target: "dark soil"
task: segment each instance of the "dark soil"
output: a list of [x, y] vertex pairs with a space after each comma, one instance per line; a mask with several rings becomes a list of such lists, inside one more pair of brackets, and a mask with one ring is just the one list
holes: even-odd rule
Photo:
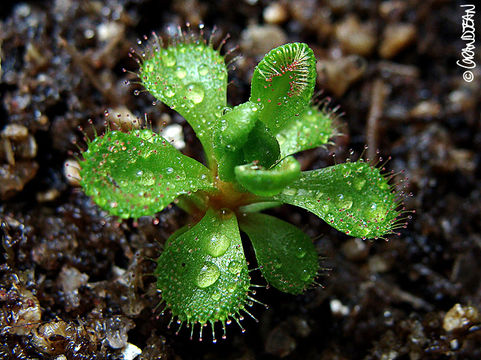
[[[481, 71], [476, 66], [472, 83], [465, 82], [455, 60], [461, 59], [463, 2], [440, 0], [419, 1], [311, 0], [269, 2], [260, 0], [183, 1], [129, 0], [86, 1], [60, 0], [0, 3], [1, 80], [0, 85], [0, 212], [2, 243], [0, 258], [0, 359], [131, 359], [125, 354], [127, 343], [142, 349], [141, 359], [409, 359], [481, 359], [481, 276], [481, 166], [480, 95]], [[255, 297], [270, 306], [269, 311], [256, 304], [251, 311], [260, 320], [244, 319], [245, 335], [233, 324], [228, 329], [228, 339], [214, 345], [207, 334], [203, 343], [189, 340], [189, 330], [175, 335], [176, 328], [166, 328], [171, 316], [154, 309], [159, 300], [151, 274], [162, 244], [173, 231], [188, 221], [187, 215], [174, 206], [151, 218], [121, 222], [108, 216], [64, 176], [64, 163], [78, 150], [73, 141], [82, 142], [81, 125], [92, 136], [91, 118], [97, 130], [102, 130], [105, 110], [129, 112], [150, 120], [155, 128], [166, 122], [183, 124], [186, 143], [184, 153], [198, 157], [199, 144], [183, 119], [161, 104], [153, 105], [149, 93], [132, 94], [138, 85], [124, 85], [135, 77], [121, 68], [136, 72], [137, 64], [128, 56], [129, 48], [137, 46], [137, 38], [155, 31], [166, 37], [188, 21], [195, 30], [202, 19], [207, 33], [216, 25], [215, 42], [228, 33], [232, 34], [225, 51], [240, 44], [243, 57], [232, 66], [229, 98], [232, 105], [248, 100], [251, 71], [266, 51], [280, 42], [303, 41], [313, 48], [318, 59], [320, 99], [331, 97], [331, 107], [340, 106], [343, 136], [337, 137], [332, 147], [305, 152], [299, 157], [305, 169], [323, 167], [351, 156], [357, 158], [368, 143], [365, 156], [372, 158], [392, 156], [386, 170], [405, 171], [394, 178], [399, 183], [407, 176], [405, 208], [415, 211], [407, 227], [387, 242], [355, 240], [334, 230], [310, 213], [288, 206], [271, 211], [312, 235], [328, 269], [319, 280], [323, 285], [296, 297], [270, 289], [260, 289]], [[264, 281], [254, 271], [253, 276], [257, 283]]]

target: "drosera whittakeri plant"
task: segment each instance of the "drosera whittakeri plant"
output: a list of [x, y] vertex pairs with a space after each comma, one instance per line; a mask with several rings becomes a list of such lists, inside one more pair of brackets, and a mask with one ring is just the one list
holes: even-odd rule
[[313, 284], [319, 270], [318, 256], [310, 238], [297, 227], [260, 211], [283, 204], [295, 205], [314, 213], [333, 227], [351, 236], [363, 238], [383, 238], [399, 226], [399, 199], [387, 177], [375, 166], [362, 160], [304, 172], [293, 154], [327, 144], [336, 133], [332, 113], [311, 104], [316, 75], [314, 53], [305, 43], [290, 43], [271, 50], [257, 66], [253, 74], [249, 101], [234, 107], [227, 105], [226, 94], [228, 74], [224, 56], [202, 37], [180, 37], [165, 46], [154, 36], [157, 42], [141, 57], [139, 75], [142, 84], [154, 97], [178, 112], [192, 126], [204, 149], [206, 165], [184, 155], [161, 136], [146, 128], [123, 131], [109, 129], [102, 135], [89, 142], [81, 163], [81, 186], [101, 208], [123, 219], [155, 214], [174, 202], [198, 221], [180, 229], [170, 236], [157, 262], [155, 273], [162, 300], [180, 325], [185, 324], [193, 330], [198, 323], [202, 340], [202, 327], [211, 323], [214, 342], [216, 322], [223, 328], [233, 320], [239, 323], [243, 312], [250, 314], [246, 308], [253, 301], [248, 266], [242, 246], [240, 231], [246, 234], [252, 243], [260, 270], [268, 283], [283, 292], [298, 294]]

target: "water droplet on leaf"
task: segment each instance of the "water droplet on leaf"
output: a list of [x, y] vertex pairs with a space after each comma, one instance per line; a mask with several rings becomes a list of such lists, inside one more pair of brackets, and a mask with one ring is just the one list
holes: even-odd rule
[[150, 171], [148, 170], [144, 170], [146, 171], [139, 171], [137, 174], [137, 176], [139, 176], [138, 174], [141, 173], [139, 181], [139, 183], [145, 186], [150, 186], [154, 184], [155, 182], [155, 178], [154, 174]]
[[187, 73], [186, 69], [182, 66], [179, 66], [175, 69], [175, 73], [178, 78], [181, 79], [186, 78], [184, 77], [188, 74]]
[[167, 53], [162, 58], [164, 65], [170, 67], [175, 65], [176, 63], [176, 58], [171, 55]]
[[212, 284], [216, 282], [220, 275], [220, 271], [218, 267], [214, 264], [210, 262], [206, 262], [201, 269], [197, 277], [196, 282], [197, 286], [200, 288], [205, 288], [211, 286]]
[[228, 268], [229, 272], [233, 274], [236, 274], [240, 272], [242, 268], [242, 264], [238, 261], [234, 261], [236, 260], [229, 262]]
[[228, 237], [222, 236], [221, 237], [213, 236], [210, 240], [207, 247], [207, 251], [210, 255], [214, 257], [218, 257], [224, 255], [230, 245], [230, 240]]
[[285, 195], [292, 196], [296, 195], [296, 189], [291, 188], [288, 188], [284, 189], [282, 193]]
[[299, 249], [298, 247], [295, 254], [297, 258], [301, 259], [305, 257], [306, 253], [306, 252], [303, 248], [299, 247]]
[[166, 87], [165, 85], [164, 91], [164, 95], [169, 98], [173, 97], [175, 94], [175, 93], [172, 87], [167, 85]]
[[203, 64], [202, 64], [198, 67], [198, 71], [199, 75], [203, 76], [207, 75], [208, 71], [209, 71], [209, 67], [207, 65]]
[[220, 291], [216, 290], [212, 293], [212, 295], [211, 296], [214, 301], [216, 301], [220, 300], [221, 296], [221, 295]]
[[304, 269], [306, 270], [303, 270], [303, 272], [301, 276], [301, 278], [303, 281], [307, 281], [310, 280], [311, 276], [308, 270]]
[[202, 102], [204, 98], [204, 91], [202, 85], [194, 83], [193, 83], [186, 86], [186, 97], [187, 99], [192, 101], [194, 104], [198, 104]]

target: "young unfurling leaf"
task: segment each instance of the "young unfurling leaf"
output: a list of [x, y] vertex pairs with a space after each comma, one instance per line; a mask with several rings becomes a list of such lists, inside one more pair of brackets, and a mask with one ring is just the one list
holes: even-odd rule
[[275, 134], [295, 120], [296, 116], [303, 112], [309, 103], [313, 94], [316, 76], [315, 59], [313, 52], [306, 44], [298, 43], [292, 43], [281, 46], [270, 51], [258, 65], [255, 70], [252, 81], [250, 101], [262, 105], [260, 120]]

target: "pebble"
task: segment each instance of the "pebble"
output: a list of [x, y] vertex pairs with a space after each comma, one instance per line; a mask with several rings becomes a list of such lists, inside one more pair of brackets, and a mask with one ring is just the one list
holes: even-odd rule
[[64, 293], [65, 299], [65, 306], [67, 311], [76, 308], [80, 305], [79, 290], [80, 287], [86, 284], [89, 278], [87, 274], [81, 272], [75, 268], [65, 265], [62, 269], [59, 275], [57, 280], [60, 287]]
[[287, 42], [287, 37], [283, 30], [278, 25], [250, 25], [247, 29], [242, 32], [240, 46], [243, 53], [259, 57], [265, 55], [270, 50]]
[[123, 350], [121, 355], [123, 358], [123, 360], [132, 360], [142, 353], [142, 350], [138, 347], [130, 343], [127, 343], [127, 344]]
[[341, 317], [350, 315], [350, 310], [348, 306], [344, 305], [340, 300], [336, 299], [332, 299], [330, 302], [330, 308], [333, 315]]
[[424, 118], [432, 118], [437, 117], [441, 114], [441, 110], [442, 110], [441, 106], [437, 101], [433, 100], [425, 100], [418, 103], [409, 113], [410, 116], [417, 119]]
[[459, 113], [465, 111], [474, 107], [476, 103], [475, 98], [471, 93], [469, 89], [463, 88], [459, 88], [449, 93], [447, 100], [447, 111], [455, 113]]
[[481, 319], [478, 311], [475, 307], [466, 305], [466, 306], [457, 303], [447, 312], [443, 320], [443, 329], [448, 332], [456, 331], [460, 330], [464, 330], [474, 324], [478, 323]]
[[98, 25], [96, 30], [98, 37], [99, 41], [106, 41], [112, 38], [119, 33], [124, 32], [124, 26], [117, 22], [114, 21], [106, 23], [102, 23]]
[[181, 150], [186, 146], [183, 134], [183, 129], [181, 125], [179, 124], [174, 123], [169, 125], [162, 129], [162, 136], [168, 141], [176, 148], [180, 150]]
[[372, 53], [377, 41], [374, 29], [370, 24], [362, 24], [357, 17], [351, 15], [335, 26], [335, 36], [343, 50], [348, 53], [357, 54], [363, 56], [367, 56]]
[[365, 59], [356, 55], [350, 55], [350, 56], [334, 59], [324, 59], [318, 61], [316, 67], [318, 75], [317, 82], [321, 88], [326, 88], [339, 98], [348, 90], [351, 85], [361, 78], [365, 71], [367, 66]]
[[35, 139], [32, 135], [29, 134], [24, 140], [18, 144], [15, 150], [15, 154], [20, 158], [25, 159], [32, 159], [36, 157], [38, 148]]
[[292, 353], [296, 349], [297, 345], [296, 340], [292, 337], [285, 327], [281, 324], [270, 331], [267, 337], [265, 344], [265, 351], [269, 354], [274, 355], [278, 357], [285, 357]]
[[264, 9], [263, 14], [264, 21], [269, 24], [280, 24], [284, 22], [288, 19], [288, 13], [286, 8], [285, 5], [279, 2], [275, 2], [273, 3], [272, 3]]
[[68, 183], [73, 186], [79, 186], [81, 178], [80, 173], [80, 166], [77, 160], [71, 159], [68, 160], [64, 162], [63, 171], [65, 178], [66, 178]]
[[57, 189], [53, 188], [46, 191], [37, 193], [36, 196], [37, 201], [41, 203], [44, 202], [49, 202], [53, 201], [59, 197], [60, 193], [61, 192]]
[[416, 38], [416, 29], [413, 24], [399, 23], [391, 24], [386, 26], [383, 33], [383, 37], [379, 49], [379, 53], [382, 58], [389, 59], [393, 58], [395, 56], [402, 50], [412, 43]]
[[117, 106], [119, 107], [112, 108], [105, 111], [106, 120], [115, 125], [113, 126], [118, 126], [122, 131], [126, 131], [140, 128], [140, 124], [141, 122], [139, 118], [134, 115], [127, 107], [123, 106]]
[[135, 327], [135, 323], [127, 317], [123, 316], [114, 316], [107, 319], [105, 323], [106, 329], [106, 339], [110, 347], [114, 349], [122, 349], [128, 347], [128, 331]]
[[4, 165], [0, 166], [0, 199], [5, 200], [13, 196], [24, 188], [25, 184], [29, 182], [36, 175], [38, 168], [38, 163], [31, 161], [18, 161], [13, 165]]
[[17, 141], [21, 141], [26, 139], [28, 135], [28, 130], [25, 126], [17, 124], [9, 124], [4, 127], [0, 135], [11, 140]]
[[368, 266], [370, 273], [383, 273], [387, 272], [391, 268], [391, 264], [384, 259], [381, 255], [374, 255], [368, 259]]
[[[2, 301], [0, 311], [2, 315], [11, 319], [9, 325], [13, 326], [6, 331], [16, 335], [26, 335], [30, 333], [32, 328], [36, 327], [36, 323], [41, 322], [41, 308], [38, 299], [34, 296], [32, 292], [19, 285], [13, 284], [11, 288], [5, 295], [9, 302]], [[8, 305], [10, 303], [16, 304], [14, 306]]]
[[346, 258], [353, 261], [357, 261], [365, 259], [369, 253], [369, 247], [370, 249], [369, 243], [358, 238], [351, 238], [345, 242], [342, 247], [342, 252]]

